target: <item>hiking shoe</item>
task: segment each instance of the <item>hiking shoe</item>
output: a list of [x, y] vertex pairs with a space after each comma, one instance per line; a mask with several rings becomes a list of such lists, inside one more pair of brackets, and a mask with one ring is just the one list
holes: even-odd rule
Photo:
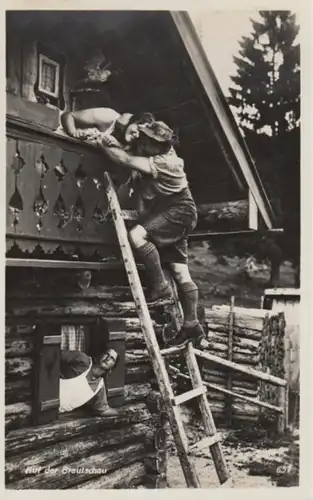
[[173, 294], [171, 289], [167, 284], [165, 287], [157, 289], [152, 289], [148, 294], [146, 299], [147, 303], [147, 304], [151, 305], [156, 304], [162, 302], [169, 302], [173, 301]]
[[209, 349], [209, 344], [206, 338], [205, 333], [199, 321], [196, 325], [192, 326], [183, 326], [175, 338], [169, 341], [169, 345], [182, 345], [186, 344], [191, 341], [194, 347], [200, 349]]
[[189, 334], [189, 332], [186, 332], [184, 328], [182, 328], [177, 334], [175, 337], [168, 340], [167, 343], [170, 346], [180, 346], [187, 345], [188, 342], [192, 341], [192, 339]]

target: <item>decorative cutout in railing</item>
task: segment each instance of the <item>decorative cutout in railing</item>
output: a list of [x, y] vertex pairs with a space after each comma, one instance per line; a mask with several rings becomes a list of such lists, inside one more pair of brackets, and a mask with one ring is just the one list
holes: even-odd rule
[[33, 209], [38, 218], [38, 221], [36, 226], [39, 232], [42, 229], [43, 225], [43, 218], [47, 211], [49, 207], [49, 203], [45, 198], [43, 194], [42, 184], [41, 186], [40, 184], [39, 193], [34, 203]]
[[20, 153], [17, 148], [13, 161], [13, 162], [11, 166], [16, 175], [18, 175], [22, 169], [24, 167], [25, 163], [24, 159], [21, 157]]
[[19, 214], [22, 209], [23, 211], [23, 202], [17, 186], [17, 182], [16, 180], [15, 186], [15, 190], [9, 201], [9, 208], [11, 211], [14, 217], [13, 222], [14, 227], [18, 224], [19, 220]]
[[54, 172], [58, 180], [61, 181], [63, 180], [65, 176], [68, 172], [68, 171], [63, 161], [64, 160], [61, 160], [59, 165], [58, 165], [54, 168]]

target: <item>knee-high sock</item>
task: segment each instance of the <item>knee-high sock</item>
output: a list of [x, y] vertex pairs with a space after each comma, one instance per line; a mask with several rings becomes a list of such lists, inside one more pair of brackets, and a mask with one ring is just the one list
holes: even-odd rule
[[181, 302], [183, 310], [184, 316], [184, 326], [191, 326], [196, 324], [199, 322], [197, 314], [198, 298], [198, 288], [196, 284], [192, 281], [188, 281], [178, 285], [179, 291], [179, 295]]
[[162, 269], [159, 253], [155, 245], [151, 242], [147, 242], [142, 246], [136, 249], [137, 254], [145, 266], [146, 271], [150, 282], [153, 289], [162, 289], [167, 286], [167, 282]]

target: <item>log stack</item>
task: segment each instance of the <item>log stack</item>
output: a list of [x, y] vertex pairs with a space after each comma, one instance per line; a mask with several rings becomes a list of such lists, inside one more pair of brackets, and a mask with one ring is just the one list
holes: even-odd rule
[[[231, 354], [229, 350], [230, 306], [213, 306], [213, 308], [205, 308], [205, 322], [210, 349], [210, 353], [223, 359], [231, 359], [236, 363], [272, 374], [284, 378], [283, 363], [284, 356], [283, 351], [284, 322], [282, 317], [265, 310], [234, 307], [233, 312]], [[256, 379], [209, 361], [201, 361], [201, 367], [204, 381], [228, 389], [230, 378], [232, 391], [254, 399], [277, 405], [279, 397], [279, 389], [267, 383], [261, 383]], [[261, 409], [250, 401], [244, 401], [216, 390], [209, 386], [207, 392], [212, 412], [215, 419], [225, 422], [227, 414], [227, 405], [230, 399], [232, 421], [245, 422], [258, 422], [261, 413], [268, 410]], [[184, 381], [184, 388], [180, 385], [180, 390], [185, 390], [189, 388], [188, 381]], [[179, 363], [180, 369], [183, 369], [183, 365]]]
[[[274, 375], [285, 379], [288, 375], [285, 371], [284, 361], [285, 357], [285, 328], [286, 324], [284, 314], [280, 312], [266, 319], [263, 331], [262, 340], [260, 347], [261, 364], [264, 371], [268, 371]], [[261, 381], [260, 388], [260, 400], [276, 405], [280, 405], [281, 394], [272, 386]]]

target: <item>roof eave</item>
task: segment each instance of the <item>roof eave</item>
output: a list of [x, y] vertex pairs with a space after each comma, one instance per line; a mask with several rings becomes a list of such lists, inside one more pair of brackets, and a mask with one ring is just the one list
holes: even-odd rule
[[275, 224], [275, 216], [256, 167], [246, 144], [242, 136], [224, 95], [216, 78], [194, 26], [187, 12], [183, 12], [171, 11], [170, 13], [200, 80], [221, 125], [224, 134], [232, 150], [249, 188], [268, 229], [272, 229]]

